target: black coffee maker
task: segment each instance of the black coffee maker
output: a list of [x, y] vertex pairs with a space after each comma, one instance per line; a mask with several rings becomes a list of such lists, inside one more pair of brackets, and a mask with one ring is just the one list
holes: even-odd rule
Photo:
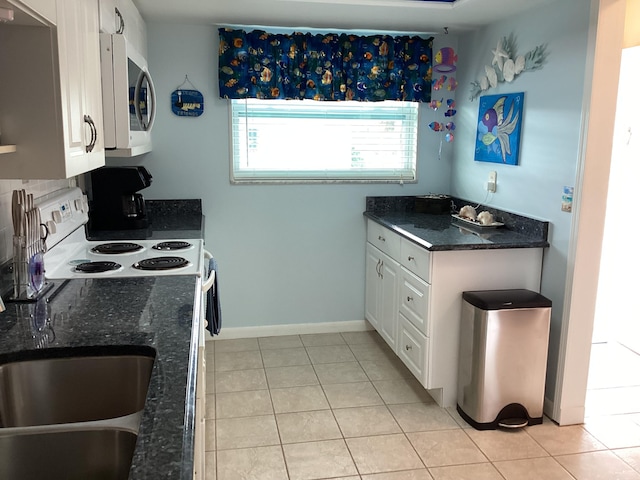
[[143, 229], [149, 227], [149, 220], [146, 210], [143, 196], [137, 192], [151, 185], [152, 175], [142, 166], [125, 166], [123, 167], [103, 167], [90, 172], [91, 184], [89, 218], [89, 228], [93, 230], [118, 230]]

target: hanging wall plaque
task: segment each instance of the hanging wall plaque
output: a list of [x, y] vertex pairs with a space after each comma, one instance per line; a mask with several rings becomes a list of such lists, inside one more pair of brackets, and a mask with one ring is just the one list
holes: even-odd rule
[[[185, 81], [175, 90], [171, 94], [171, 107], [172, 111], [175, 115], [182, 116], [196, 117], [201, 115], [204, 111], [204, 99], [202, 93], [195, 88], [186, 75], [185, 76]], [[188, 89], [182, 88], [187, 83], [194, 89]]]

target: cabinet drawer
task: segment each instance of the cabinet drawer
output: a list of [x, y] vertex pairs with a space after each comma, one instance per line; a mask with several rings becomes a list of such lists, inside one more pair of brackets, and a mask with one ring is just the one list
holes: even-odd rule
[[406, 239], [401, 238], [401, 246], [400, 263], [415, 274], [430, 283], [431, 271], [430, 264], [431, 254], [428, 250]]
[[420, 382], [423, 386], [427, 387], [428, 383], [428, 359], [429, 339], [422, 334], [401, 314], [398, 315], [398, 330], [397, 353], [399, 357]]
[[400, 312], [422, 333], [429, 336], [428, 320], [429, 310], [429, 299], [430, 285], [403, 267], [401, 269], [400, 292]]
[[400, 255], [400, 243], [401, 237], [385, 227], [371, 220], [368, 220], [367, 227], [367, 240], [383, 252], [396, 260]]

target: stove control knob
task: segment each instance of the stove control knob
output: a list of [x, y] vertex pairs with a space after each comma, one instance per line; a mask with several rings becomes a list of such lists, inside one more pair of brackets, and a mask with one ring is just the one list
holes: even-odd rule
[[78, 211], [82, 211], [83, 209], [83, 203], [82, 199], [75, 199], [74, 202], [75, 210]]
[[49, 220], [46, 222], [46, 226], [49, 234], [55, 234], [57, 230], [55, 221]]
[[54, 210], [52, 213], [53, 221], [56, 223], [62, 223], [62, 215], [60, 211], [58, 210]]

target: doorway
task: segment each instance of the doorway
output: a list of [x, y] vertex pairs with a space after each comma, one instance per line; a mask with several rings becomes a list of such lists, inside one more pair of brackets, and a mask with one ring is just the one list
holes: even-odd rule
[[587, 390], [585, 416], [640, 413], [640, 309], [636, 307], [637, 296], [640, 292], [640, 256], [637, 251], [635, 236], [640, 235], [640, 200], [635, 192], [640, 178], [640, 117], [637, 113], [640, 109], [640, 93], [637, 86], [640, 82], [640, 46], [623, 49], [622, 55], [618, 95], [604, 233]]

